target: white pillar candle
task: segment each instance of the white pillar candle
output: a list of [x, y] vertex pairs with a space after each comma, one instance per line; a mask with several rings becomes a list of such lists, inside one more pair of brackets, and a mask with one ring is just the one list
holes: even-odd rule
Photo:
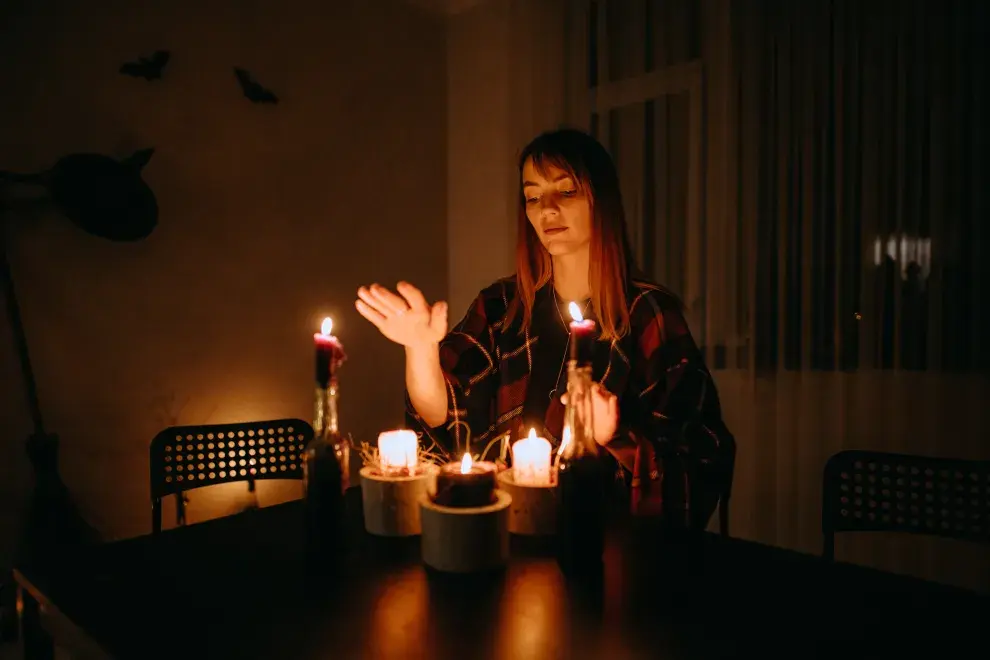
[[399, 470], [406, 468], [410, 471], [414, 470], [418, 461], [418, 438], [413, 430], [394, 430], [380, 433], [378, 439], [378, 448], [379, 462], [382, 472], [387, 472]]
[[536, 436], [535, 429], [531, 429], [528, 437], [514, 443], [512, 450], [513, 471], [514, 479], [517, 484], [533, 486], [551, 486], [551, 458], [552, 448], [550, 442], [544, 438]]

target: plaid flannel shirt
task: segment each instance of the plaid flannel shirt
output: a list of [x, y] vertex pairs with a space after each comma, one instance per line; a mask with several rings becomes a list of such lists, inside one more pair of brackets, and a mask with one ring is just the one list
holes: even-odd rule
[[[624, 338], [606, 343], [599, 339], [592, 366], [593, 379], [619, 398], [620, 422], [611, 447], [635, 447], [635, 465], [627, 475], [635, 512], [660, 514], [676, 522], [698, 527], [706, 524], [730, 479], [736, 444], [722, 420], [717, 392], [676, 300], [661, 287], [634, 278], [627, 293], [631, 330]], [[440, 360], [446, 383], [448, 416], [444, 425], [428, 427], [406, 397], [406, 417], [408, 426], [455, 456], [464, 451], [469, 432], [471, 449], [478, 452], [494, 438], [521, 431], [523, 407], [539, 337], [521, 330], [521, 313], [505, 328], [506, 313], [516, 287], [514, 276], [497, 281], [479, 294], [461, 321], [447, 335], [440, 345]], [[545, 419], [545, 435], [556, 447], [562, 431], [564, 408], [558, 395], [550, 402]]]

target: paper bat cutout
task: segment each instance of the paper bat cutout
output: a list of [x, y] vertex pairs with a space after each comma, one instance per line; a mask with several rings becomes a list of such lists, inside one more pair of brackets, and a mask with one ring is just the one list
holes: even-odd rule
[[272, 91], [265, 88], [256, 81], [251, 73], [235, 66], [234, 71], [243, 93], [246, 98], [254, 103], [270, 103], [277, 104], [279, 99]]
[[144, 79], [149, 81], [161, 78], [163, 71], [169, 60], [171, 52], [162, 50], [163, 51], [157, 51], [150, 57], [139, 57], [138, 61], [127, 62], [122, 65], [119, 70], [121, 74]]

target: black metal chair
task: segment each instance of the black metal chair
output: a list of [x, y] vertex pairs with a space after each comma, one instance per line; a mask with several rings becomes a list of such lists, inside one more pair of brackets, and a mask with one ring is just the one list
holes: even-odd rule
[[[303, 479], [302, 455], [306, 446], [315, 436], [310, 423], [297, 419], [274, 420], [227, 424], [170, 427], [160, 432], [152, 441], [150, 447], [150, 475], [152, 510], [152, 532], [157, 535], [162, 531], [162, 498], [175, 494], [178, 508], [182, 512], [183, 493], [188, 490], [231, 482], [246, 481], [250, 484], [259, 479]], [[184, 524], [184, 516], [180, 515], [179, 524]]]
[[858, 450], [847, 450], [835, 454], [827, 461], [824, 471], [822, 516], [823, 556], [834, 561], [834, 537], [837, 532], [856, 531], [888, 531], [930, 535], [986, 543], [990, 542], [990, 461], [977, 461]]
[[[730, 515], [730, 507], [737, 447], [734, 437], [730, 434], [725, 434], [720, 439], [722, 456], [713, 464], [698, 465], [689, 463], [684, 466], [690, 470], [689, 477], [693, 482], [697, 480], [706, 496], [705, 505], [691, 513], [691, 527], [697, 529], [706, 529], [713, 514], [717, 511], [719, 535], [729, 537]], [[717, 494], [717, 501], [712, 502], [706, 498]], [[695, 517], [700, 511], [701, 517]]]
[[730, 457], [726, 463], [726, 472], [723, 476], [722, 489], [718, 504], [719, 529], [721, 537], [729, 537], [730, 498], [731, 498], [735, 462], [737, 449], [734, 440], [730, 449]]

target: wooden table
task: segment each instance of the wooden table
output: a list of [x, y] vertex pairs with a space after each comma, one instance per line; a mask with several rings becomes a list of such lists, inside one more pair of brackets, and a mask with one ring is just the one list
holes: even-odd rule
[[[819, 657], [891, 657], [891, 653], [937, 649], [941, 658], [958, 657], [952, 650], [977, 642], [969, 656], [984, 654], [989, 610], [988, 597], [745, 542], [706, 535], [692, 540], [667, 538], [650, 520], [621, 520], [610, 536], [602, 579], [565, 580], [546, 547], [514, 540], [512, 564], [499, 576], [453, 577], [425, 571], [418, 558], [418, 540], [377, 539], [362, 532], [359, 514], [353, 515], [349, 549], [336, 584], [319, 586], [303, 570], [302, 504], [294, 502], [165, 532], [160, 538], [141, 537], [95, 547], [46, 567], [21, 566], [14, 573], [23, 598], [23, 638], [27, 658], [50, 658], [52, 641], [77, 651], [73, 657], [154, 658], [634, 658]], [[351, 491], [349, 506], [359, 511], [359, 491]], [[43, 610], [46, 633], [35, 614]]]

